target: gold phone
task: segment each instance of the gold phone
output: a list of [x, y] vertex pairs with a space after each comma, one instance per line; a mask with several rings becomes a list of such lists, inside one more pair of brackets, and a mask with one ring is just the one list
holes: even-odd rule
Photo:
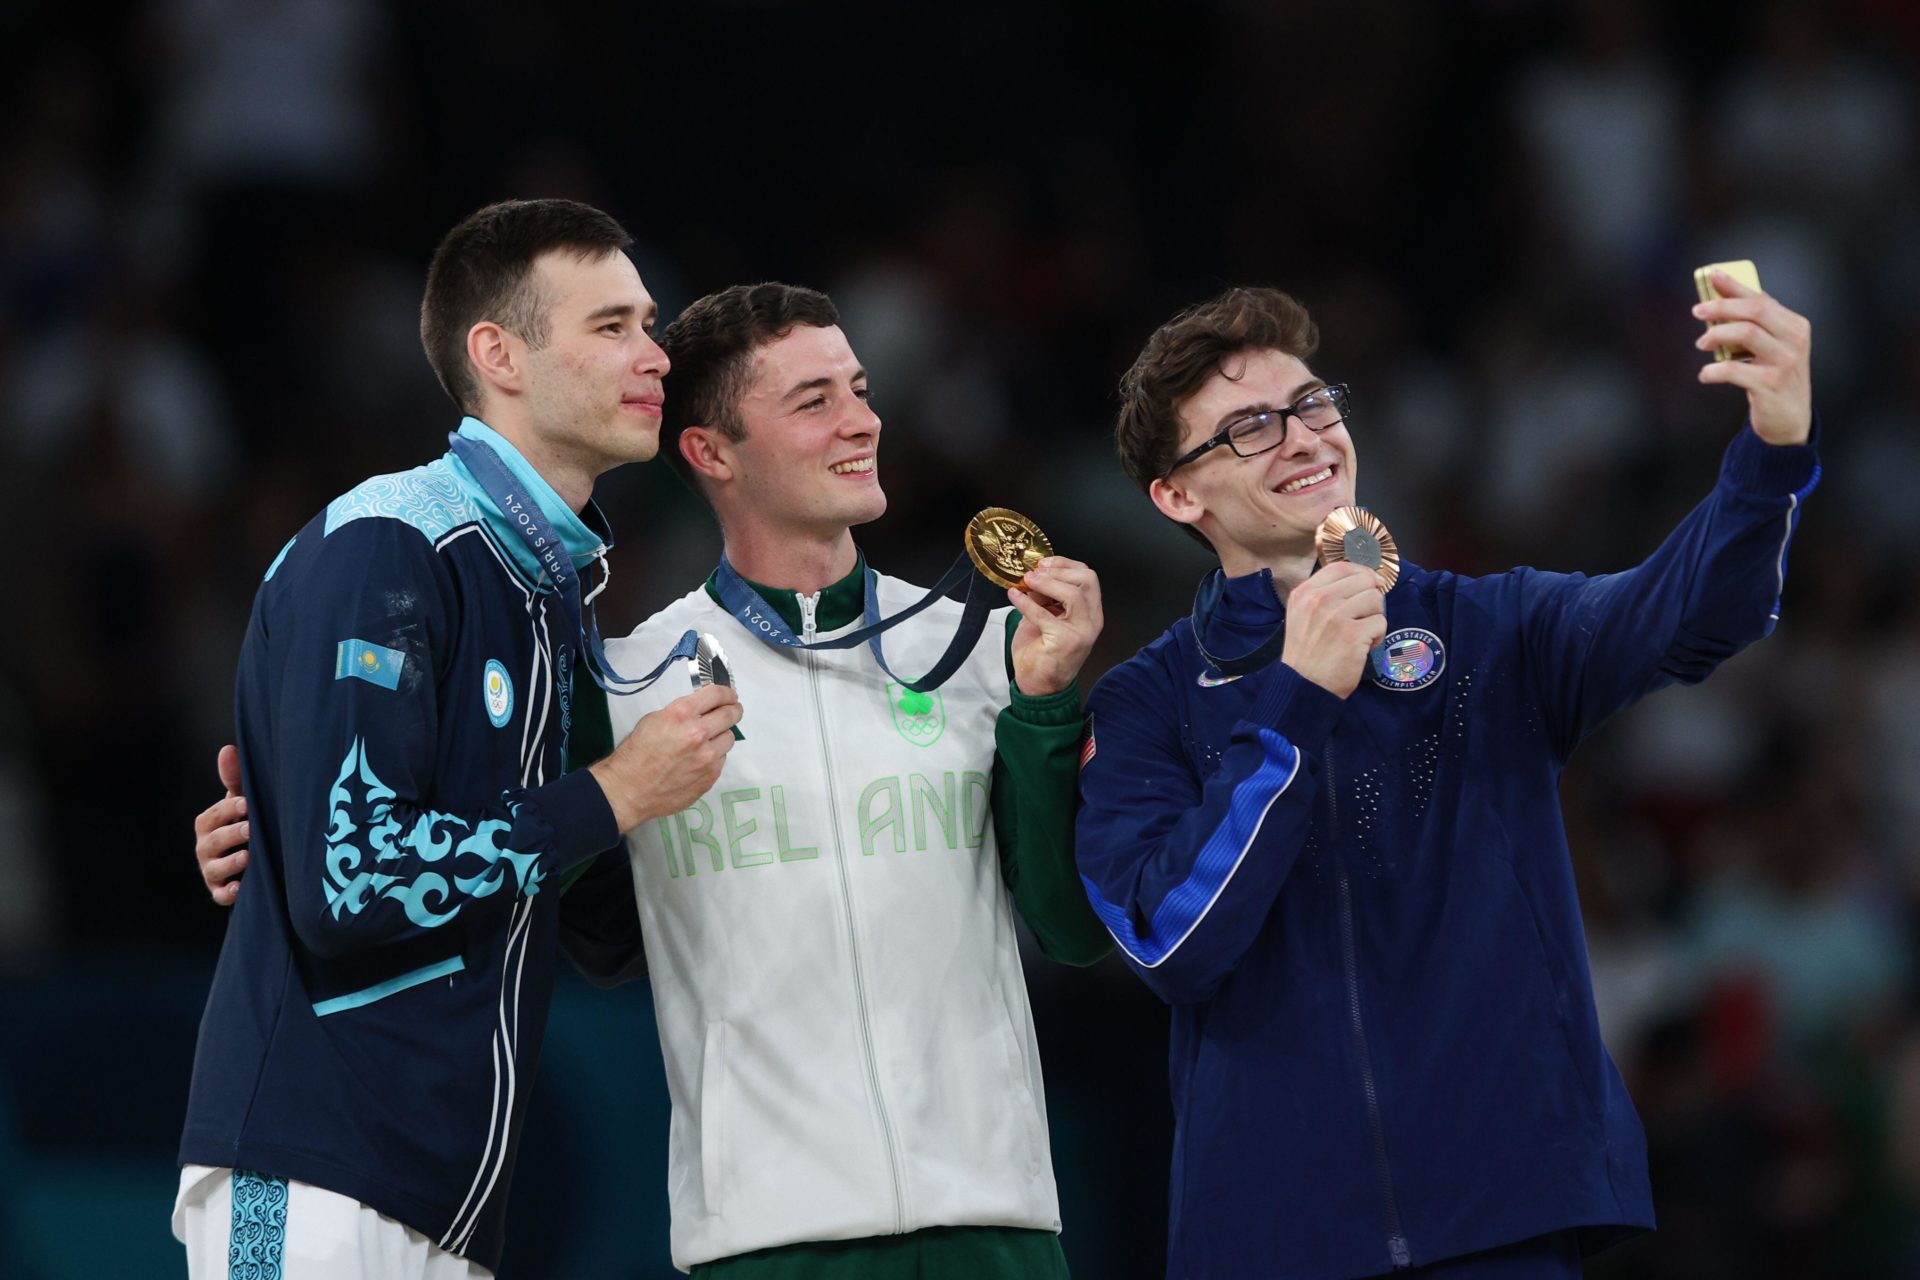
[[[1714, 301], [1722, 296], [1713, 285], [1712, 274], [1716, 269], [1724, 272], [1749, 289], [1760, 291], [1760, 285], [1756, 266], [1750, 259], [1708, 264], [1695, 270], [1694, 278], [1700, 302]], [[1714, 351], [1715, 361], [1750, 358], [1751, 353], [1739, 346], [1721, 346]]]

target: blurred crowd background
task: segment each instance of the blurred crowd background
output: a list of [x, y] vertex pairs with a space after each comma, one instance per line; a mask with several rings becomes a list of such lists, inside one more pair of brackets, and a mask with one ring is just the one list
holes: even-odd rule
[[[1920, 16], [1906, 0], [1652, 4], [1640, 0], [991, 5], [838, 7], [785, 0], [517, 5], [480, 0], [169, 0], [96, 6], [21, 0], [0, 21], [0, 492], [21, 557], [0, 705], [0, 1272], [27, 1277], [182, 1273], [165, 1221], [197, 1017], [224, 926], [192, 866], [192, 815], [217, 797], [212, 756], [231, 735], [233, 666], [254, 587], [280, 544], [334, 493], [437, 454], [455, 418], [418, 350], [417, 303], [432, 244], [467, 211], [503, 196], [568, 195], [607, 207], [636, 234], [639, 269], [667, 313], [722, 285], [771, 277], [830, 290], [873, 380], [890, 512], [862, 538], [877, 565], [924, 582], [950, 561], [970, 511], [1010, 504], [1103, 573], [1109, 614], [1094, 676], [1184, 613], [1205, 559], [1122, 478], [1108, 439], [1116, 379], [1158, 321], [1230, 283], [1274, 283], [1307, 302], [1325, 333], [1316, 370], [1352, 384], [1362, 494], [1416, 562], [1473, 573], [1521, 564], [1605, 572], [1635, 563], [1707, 489], [1744, 406], [1733, 390], [1697, 386], [1692, 267], [1750, 256], [1771, 293], [1812, 318], [1825, 476], [1794, 547], [1780, 629], [1697, 690], [1663, 692], [1609, 726], [1577, 753], [1563, 787], [1604, 1031], [1647, 1125], [1661, 1232], [1592, 1260], [1591, 1277], [1920, 1276]], [[564, 981], [515, 1191], [507, 1277], [666, 1277], [665, 1096], [645, 985], [605, 995]], [[1075, 972], [1029, 957], [1071, 1260], [1083, 1280], [1159, 1275], [1170, 1121], [1164, 1086], [1166, 1012], [1116, 960]], [[599, 494], [622, 536], [602, 624], [619, 633], [703, 578], [719, 548], [705, 511], [657, 464], [610, 476]]]

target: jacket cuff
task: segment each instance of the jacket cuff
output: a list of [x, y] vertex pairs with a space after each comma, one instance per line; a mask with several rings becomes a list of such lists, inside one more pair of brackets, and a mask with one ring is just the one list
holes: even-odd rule
[[1722, 480], [1738, 493], [1766, 497], [1805, 496], [1817, 484], [1820, 472], [1817, 450], [1821, 424], [1816, 413], [1807, 442], [1799, 445], [1772, 445], [1761, 439], [1747, 422], [1730, 443], [1723, 459]]
[[1254, 707], [1250, 718], [1257, 728], [1272, 728], [1301, 750], [1317, 752], [1344, 714], [1346, 701], [1308, 680], [1285, 663], [1275, 664], [1268, 686]]
[[609, 803], [590, 770], [578, 769], [539, 787], [508, 793], [517, 831], [525, 830], [524, 847], [543, 847], [547, 873], [560, 874], [619, 844], [620, 834]]
[[1030, 696], [1022, 692], [1015, 683], [1010, 682], [1011, 695], [1008, 710], [1015, 720], [1038, 727], [1059, 727], [1077, 724], [1082, 719], [1080, 687], [1076, 678], [1064, 688], [1049, 695]]

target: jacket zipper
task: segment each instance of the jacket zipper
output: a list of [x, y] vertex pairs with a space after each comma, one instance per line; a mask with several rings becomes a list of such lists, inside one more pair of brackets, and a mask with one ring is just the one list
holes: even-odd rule
[[[838, 793], [834, 779], [832, 749], [825, 730], [824, 702], [821, 697], [816, 656], [809, 652], [803, 654], [816, 714], [816, 724], [825, 771], [836, 859], [846, 911], [860, 1033], [870, 1087], [885, 1139], [895, 1204], [895, 1234], [906, 1231], [905, 1199], [895, 1136], [881, 1087], [873, 1045], [861, 952], [855, 920], [846, 853], [836, 801]], [[802, 613], [803, 641], [812, 642], [816, 633], [816, 610], [822, 593], [795, 594]]]
[[1344, 855], [1339, 848], [1337, 801], [1333, 778], [1333, 750], [1330, 740], [1323, 753], [1331, 840], [1338, 872], [1336, 881], [1341, 937], [1343, 973], [1354, 1043], [1360, 1066], [1376, 1177], [1384, 1202], [1390, 1260], [1395, 1270], [1410, 1266], [1410, 1251], [1402, 1226], [1391, 1174], [1377, 1094], [1361, 1009], [1350, 883]]

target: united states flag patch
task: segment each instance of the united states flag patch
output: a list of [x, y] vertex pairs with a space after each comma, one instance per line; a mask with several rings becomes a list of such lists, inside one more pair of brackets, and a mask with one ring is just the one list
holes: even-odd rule
[[1083, 770], [1094, 757], [1096, 753], [1093, 719], [1089, 714], [1087, 721], [1087, 728], [1085, 738], [1079, 754], [1079, 769]]

